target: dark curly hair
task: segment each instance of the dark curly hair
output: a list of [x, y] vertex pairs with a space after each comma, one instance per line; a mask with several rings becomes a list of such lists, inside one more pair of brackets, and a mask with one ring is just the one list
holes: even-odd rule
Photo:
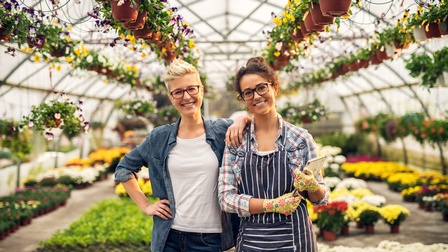
[[237, 73], [234, 82], [234, 89], [238, 96], [241, 92], [240, 82], [243, 76], [250, 74], [256, 74], [268, 80], [272, 85], [277, 90], [279, 85], [278, 77], [274, 70], [269, 66], [263, 57], [253, 57], [248, 60], [245, 66], [241, 67]]

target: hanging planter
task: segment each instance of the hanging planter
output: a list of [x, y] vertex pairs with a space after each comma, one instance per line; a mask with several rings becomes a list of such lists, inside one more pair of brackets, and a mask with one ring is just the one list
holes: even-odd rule
[[441, 32], [440, 34], [439, 25], [436, 23], [429, 23], [425, 28], [425, 34], [428, 39], [433, 38], [438, 38], [442, 36]]
[[319, 25], [314, 23], [311, 15], [310, 12], [308, 12], [304, 15], [306, 15], [304, 22], [305, 25], [307, 30], [311, 32], [320, 32], [325, 30], [325, 26], [323, 25]]
[[125, 22], [134, 22], [137, 20], [138, 14], [138, 4], [133, 5], [134, 1], [130, 0], [124, 0], [124, 2], [116, 0], [113, 0], [109, 3], [111, 3], [111, 9], [113, 17], [115, 21], [124, 23]]
[[4, 28], [0, 28], [0, 41], [2, 41], [7, 42], [9, 39], [11, 35], [11, 32], [13, 31], [9, 30], [8, 30]]
[[152, 36], [152, 32], [151, 29], [146, 26], [143, 27], [145, 28], [134, 30], [132, 32], [135, 38], [147, 39], [151, 37]]
[[32, 108], [29, 116], [25, 116], [22, 123], [30, 128], [33, 128], [38, 131], [45, 131], [45, 136], [48, 140], [52, 140], [54, 136], [51, 129], [56, 128], [63, 129], [70, 133], [79, 132], [82, 128], [86, 133], [89, 127], [89, 123], [85, 121], [80, 107], [83, 101], [79, 101], [78, 107], [67, 99], [65, 94], [62, 94], [61, 100], [53, 100], [49, 103], [43, 103], [38, 106], [32, 106]]
[[338, 17], [346, 15], [350, 14], [349, 13], [350, 7], [353, 1], [349, 0], [336, 0], [338, 1], [332, 0], [320, 0], [319, 2], [321, 11], [324, 16], [334, 17]]
[[38, 49], [43, 48], [45, 44], [46, 40], [45, 36], [40, 34], [39, 34], [34, 37], [31, 37], [27, 36], [27, 43], [30, 48], [32, 48], [36, 47]]
[[301, 29], [295, 29], [293, 33], [291, 34], [291, 38], [294, 42], [295, 41], [299, 42], [305, 39], [305, 37], [302, 32]]
[[444, 21], [442, 21], [439, 23], [438, 24], [439, 31], [441, 35], [447, 35], [448, 33], [448, 18]]
[[304, 21], [300, 21], [300, 29], [302, 33], [304, 36], [305, 37], [306, 37], [312, 33], [312, 31], [308, 30], [306, 26]]
[[[390, 50], [386, 51], [386, 47], [383, 46], [383, 48], [377, 48], [376, 51], [376, 55], [379, 61], [380, 60], [382, 62], [384, 60], [390, 59], [392, 57], [393, 53], [392, 51], [392, 55], [388, 54], [391, 53]], [[393, 51], [393, 46], [392, 49]]]
[[417, 42], [426, 41], [428, 38], [427, 39], [425, 31], [423, 27], [415, 27], [413, 31], [413, 34], [414, 38]]
[[135, 22], [127, 22], [123, 23], [123, 26], [128, 29], [133, 30], [139, 30], [144, 28], [145, 27], [145, 23], [147, 19], [147, 12], [145, 11], [141, 11], [143, 12], [139, 12], [137, 18]]
[[312, 6], [311, 7], [311, 14], [314, 24], [320, 25], [324, 25], [333, 24], [335, 20], [335, 18], [330, 16], [324, 16], [321, 11], [320, 5], [311, 1]]

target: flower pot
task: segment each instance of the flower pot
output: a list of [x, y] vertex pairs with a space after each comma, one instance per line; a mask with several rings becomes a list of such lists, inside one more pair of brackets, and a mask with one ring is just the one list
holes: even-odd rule
[[39, 49], [43, 47], [45, 44], [45, 42], [46, 40], [44, 35], [37, 35], [34, 37], [27, 37], [27, 43], [30, 48], [34, 48], [35, 47]]
[[437, 38], [441, 37], [442, 34], [440, 33], [439, 26], [437, 23], [430, 23], [425, 30], [425, 34], [428, 39], [433, 38]]
[[325, 241], [332, 241], [336, 240], [336, 232], [327, 230], [323, 230], [323, 237]]
[[49, 52], [51, 56], [56, 57], [62, 57], [68, 55], [70, 52], [70, 48], [66, 47], [68, 46], [61, 45], [57, 45], [55, 46], [50, 46], [50, 50]]
[[369, 65], [369, 60], [363, 60], [365, 59], [361, 60], [360, 60], [358, 64], [360, 68], [367, 68]]
[[399, 233], [399, 227], [401, 227], [397, 224], [398, 225], [391, 225], [390, 228], [390, 233]]
[[364, 227], [364, 225], [360, 222], [356, 222], [356, 227], [360, 229]]
[[391, 57], [392, 56], [387, 53], [389, 52], [385, 50], [387, 49], [382, 50], [378, 48], [377, 50], [376, 48], [376, 54], [378, 59], [382, 62], [384, 60], [390, 59]]
[[305, 37], [311, 34], [313, 32], [309, 30], [308, 30], [306, 26], [304, 21], [301, 21], [300, 24], [300, 29], [302, 33]]
[[378, 64], [382, 63], [383, 60], [381, 60], [377, 57], [376, 53], [374, 53], [370, 55], [370, 64], [374, 65], [378, 65]]
[[312, 3], [311, 12], [312, 19], [314, 23], [315, 24], [320, 25], [324, 25], [333, 24], [335, 20], [335, 18], [330, 16], [324, 16], [321, 11], [320, 5], [317, 3], [310, 2]]
[[324, 16], [337, 17], [348, 15], [352, 1], [350, 0], [337, 0], [339, 1], [331, 0], [320, 0], [320, 3], [319, 1], [321, 11]]
[[308, 13], [305, 18], [304, 23], [306, 27], [307, 30], [311, 32], [317, 32], [324, 31], [325, 29], [325, 25], [319, 25], [314, 23], [312, 17], [313, 16], [309, 13]]
[[341, 235], [349, 235], [349, 226], [347, 225], [348, 226], [344, 226], [341, 230]]
[[361, 68], [360, 67], [357, 60], [354, 61], [350, 63], [349, 63], [348, 67], [349, 71], [357, 71]]
[[136, 22], [127, 22], [123, 23], [123, 26], [128, 29], [133, 30], [137, 30], [142, 29], [145, 27], [145, 23], [147, 18], [147, 12], [145, 11], [141, 11], [143, 12], [139, 12], [136, 20], [134, 21]]
[[119, 1], [117, 0], [113, 0], [109, 3], [111, 3], [111, 9], [113, 17], [115, 21], [124, 23], [125, 22], [135, 22], [138, 16], [138, 8], [132, 5], [130, 0], [126, 0], [122, 5], [118, 6]]
[[423, 27], [415, 27], [413, 31], [413, 35], [415, 40], [418, 42], [422, 41], [426, 41], [428, 38], [426, 36], [425, 31]]
[[9, 39], [11, 35], [12, 30], [11, 32], [11, 30], [7, 30], [4, 28], [0, 28], [0, 41], [2, 41], [7, 42]]
[[145, 26], [144, 28], [136, 30], [133, 30], [132, 32], [135, 38], [139, 38], [146, 39], [150, 37], [151, 37], [152, 33], [151, 29]]
[[365, 228], [365, 233], [369, 234], [373, 234], [374, 232], [374, 225], [366, 225]]
[[300, 42], [301, 41], [305, 39], [305, 37], [302, 32], [301, 29], [296, 29], [291, 35], [291, 39], [294, 41]]

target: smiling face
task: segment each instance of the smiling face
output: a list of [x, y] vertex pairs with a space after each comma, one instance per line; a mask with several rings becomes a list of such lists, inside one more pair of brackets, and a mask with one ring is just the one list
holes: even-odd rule
[[[194, 116], [200, 116], [201, 112], [201, 108], [203, 99], [203, 87], [201, 83], [198, 79], [195, 74], [187, 74], [179, 78], [173, 80], [169, 84], [169, 96], [168, 94], [170, 100], [183, 117]], [[170, 94], [173, 92], [180, 91], [185, 90], [182, 97], [176, 99]], [[191, 87], [199, 85], [199, 92], [196, 94], [188, 94], [195, 89]]]
[[[275, 97], [277, 94], [277, 90], [271, 85], [267, 85], [268, 90], [265, 94], [261, 95], [254, 91], [253, 98], [244, 101], [249, 111], [256, 116], [271, 114], [276, 114], [275, 105]], [[270, 81], [256, 74], [247, 74], [242, 77], [240, 83], [241, 90], [244, 92], [244, 90], [252, 90], [261, 84], [268, 83]]]

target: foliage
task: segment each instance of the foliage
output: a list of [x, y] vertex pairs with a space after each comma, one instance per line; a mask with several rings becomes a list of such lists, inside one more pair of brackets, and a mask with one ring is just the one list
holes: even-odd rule
[[341, 155], [348, 156], [357, 155], [370, 154], [372, 149], [372, 143], [368, 140], [366, 135], [358, 132], [351, 133], [351, 134], [336, 132], [336, 133], [324, 135], [316, 137], [316, 141], [321, 144], [325, 146], [338, 146], [341, 150]]
[[155, 106], [154, 102], [152, 102], [141, 100], [131, 100], [127, 101], [120, 101], [116, 103], [116, 107], [122, 110], [125, 114], [133, 116], [140, 116], [145, 118], [149, 118], [153, 114], [155, 110]]
[[32, 151], [31, 141], [32, 133], [28, 129], [23, 127], [20, 123], [12, 120], [4, 120], [0, 119], [0, 146], [7, 149], [15, 158], [22, 159]]
[[156, 109], [156, 111], [150, 116], [149, 120], [155, 127], [166, 124], [173, 123], [180, 117], [180, 114], [175, 107], [171, 105], [167, 105]]
[[348, 205], [346, 201], [333, 201], [323, 206], [316, 206], [314, 212], [317, 212], [317, 218], [316, 225], [323, 230], [327, 230], [339, 233], [343, 227], [348, 223], [345, 216], [348, 208]]
[[[151, 241], [152, 226], [153, 220], [142, 212], [130, 199], [125, 198], [120, 199], [113, 199], [105, 200], [92, 207], [79, 219], [71, 224], [68, 229], [56, 232], [48, 239], [42, 242], [40, 248], [36, 251], [59, 251], [63, 249], [66, 251], [75, 251], [80, 248], [84, 251], [97, 251], [98, 246], [103, 247], [112, 247], [125, 245], [145, 247], [147, 250]], [[155, 202], [155, 198], [151, 197], [149, 201]]]
[[59, 128], [65, 130], [70, 134], [81, 131], [82, 128], [86, 132], [89, 127], [89, 123], [85, 121], [80, 106], [82, 105], [82, 101], [78, 101], [78, 105], [70, 101], [64, 93], [58, 100], [51, 100], [50, 103], [43, 103], [38, 106], [33, 105], [29, 116], [24, 116], [22, 123], [30, 128], [33, 128], [38, 131], [46, 131], [45, 136], [48, 140], [53, 139], [54, 135], [51, 131], [54, 128]]
[[305, 123], [309, 123], [314, 122], [327, 117], [327, 108], [321, 104], [319, 100], [315, 99], [310, 103], [302, 105], [295, 105], [288, 101], [285, 106], [279, 110], [279, 114], [286, 120], [294, 124], [299, 124], [301, 125]]
[[448, 73], [448, 47], [444, 47], [444, 48], [440, 50], [435, 52], [431, 55], [425, 53], [421, 54], [411, 54], [410, 58], [405, 60], [406, 64], [406, 69], [410, 70], [410, 75], [413, 77], [421, 77], [422, 81], [422, 85], [429, 88], [432, 88], [444, 71]]

